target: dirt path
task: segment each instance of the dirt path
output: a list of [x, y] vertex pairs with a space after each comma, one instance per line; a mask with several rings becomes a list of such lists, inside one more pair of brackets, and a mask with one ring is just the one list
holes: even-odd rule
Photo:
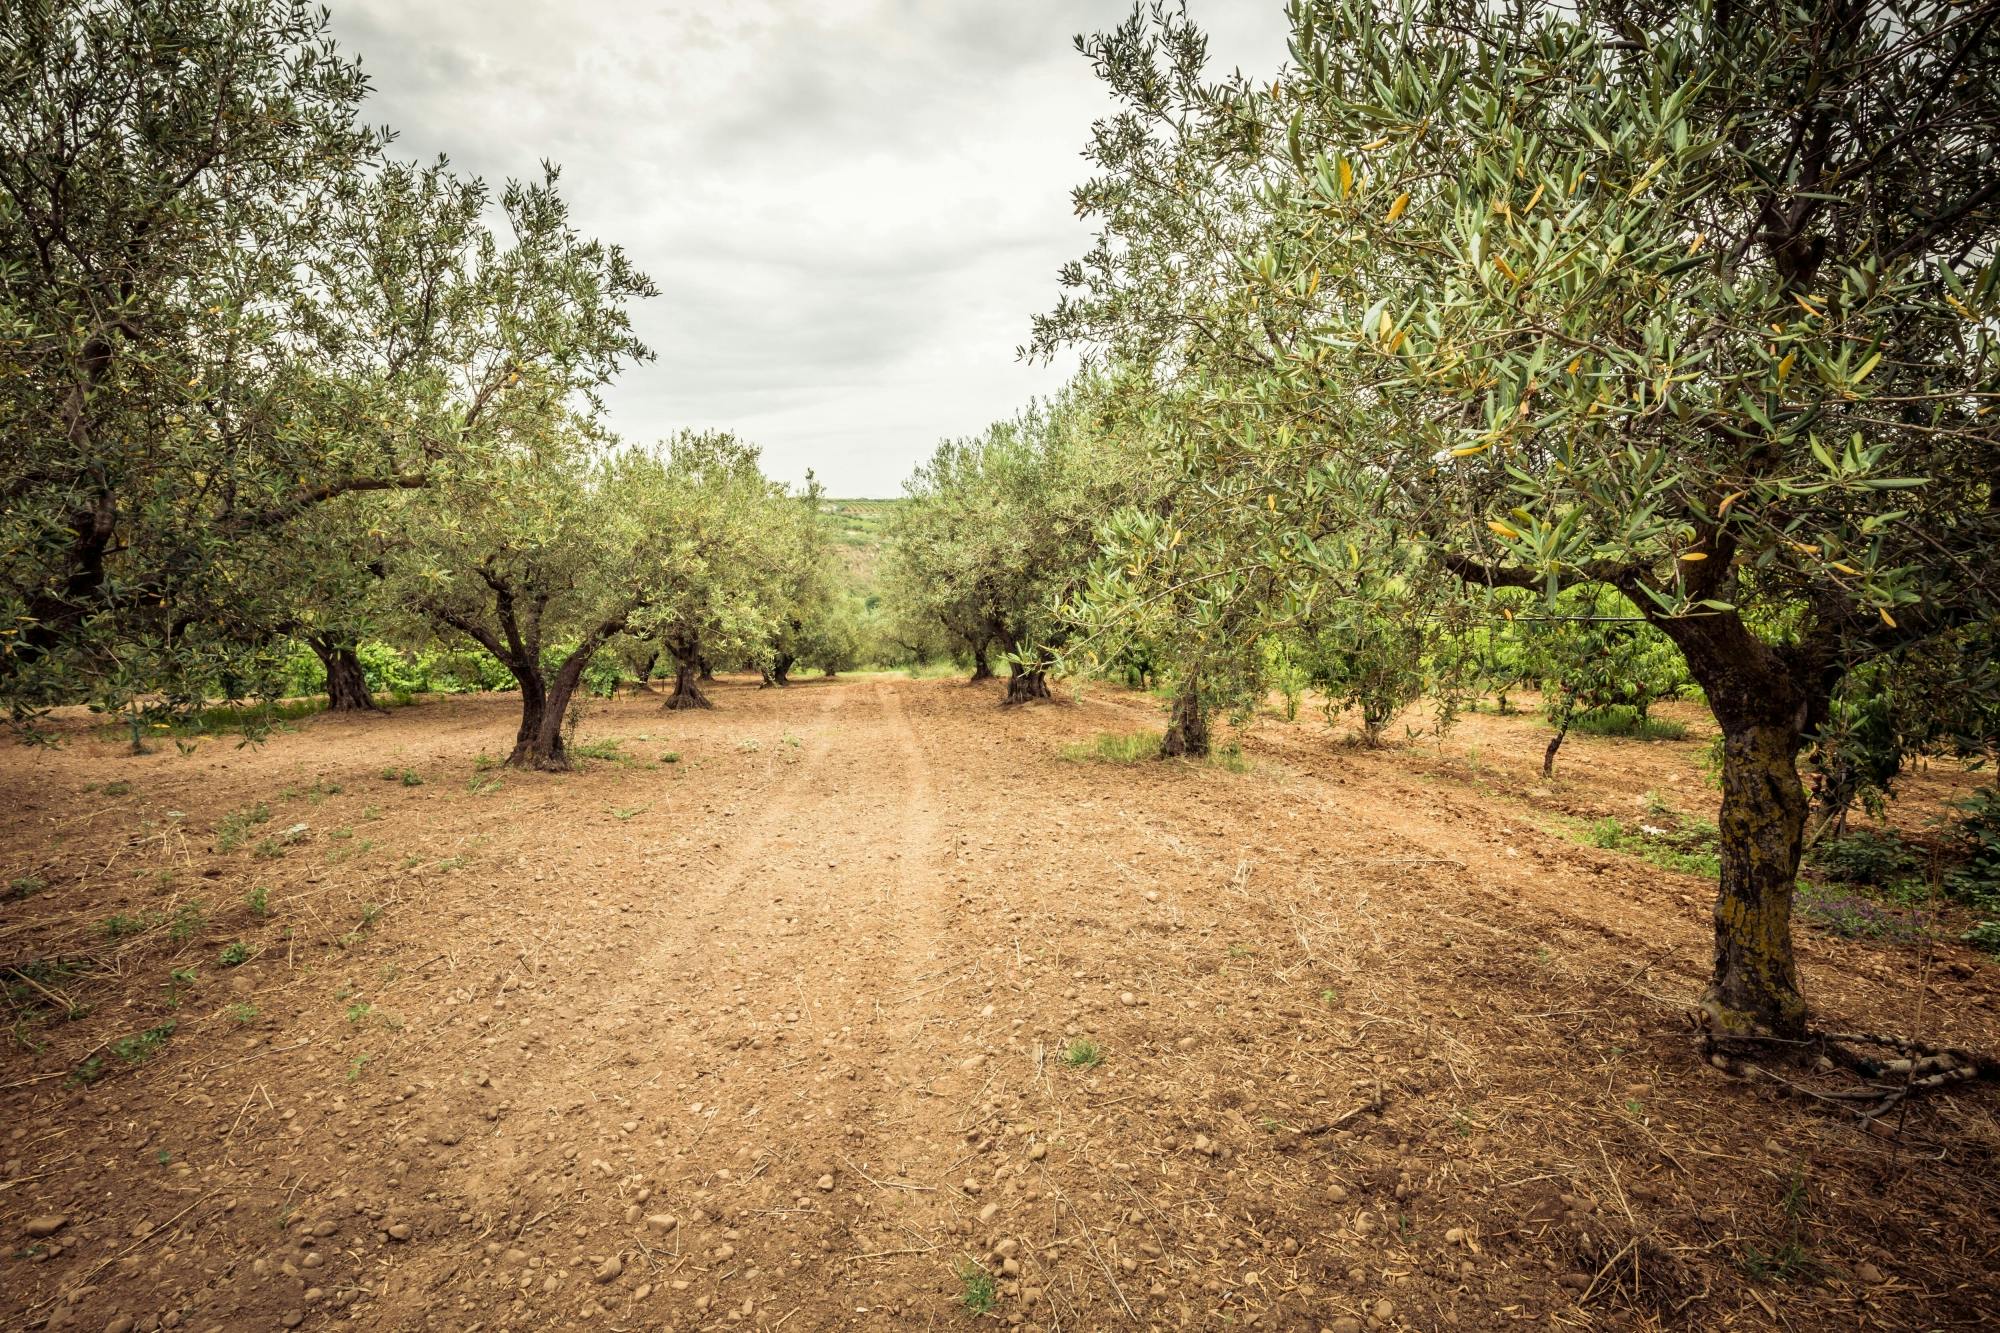
[[[1703, 804], [1693, 746], [1571, 739], [1560, 779], [1542, 784], [1532, 720], [1471, 718], [1449, 746], [1355, 752], [1315, 725], [1261, 721], [1243, 737], [1249, 767], [1066, 762], [1064, 744], [1159, 723], [1152, 701], [1099, 688], [1081, 702], [1003, 712], [990, 689], [866, 677], [769, 692], [725, 681], [714, 713], [662, 714], [654, 697], [617, 699], [586, 720], [587, 769], [561, 778], [488, 769], [512, 730], [508, 698], [442, 700], [384, 718], [318, 719], [259, 748], [131, 756], [85, 732], [57, 751], [0, 750], [2, 870], [45, 884], [0, 917], [15, 1033], [0, 1089], [0, 1323], [8, 1327], [490, 1329], [939, 1328], [995, 1319], [1032, 1328], [1971, 1327], [1998, 1297], [1992, 1101], [1943, 1098], [1912, 1114], [1900, 1143], [1725, 1081], [1690, 1060], [1684, 1013], [1704, 970], [1703, 884], [1560, 836], [1552, 821], [1652, 798]], [[1832, 1022], [1921, 1018], [1933, 1036], [2000, 1046], [1991, 966], [1809, 937], [1804, 954], [1815, 1001]]]

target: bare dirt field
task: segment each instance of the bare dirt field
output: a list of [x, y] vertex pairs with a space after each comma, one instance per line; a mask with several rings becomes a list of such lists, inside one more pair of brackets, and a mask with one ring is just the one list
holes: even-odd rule
[[[1259, 719], [1240, 736], [1247, 765], [1075, 762], [1064, 745], [1160, 724], [1153, 699], [1094, 686], [1080, 700], [1003, 712], [995, 687], [864, 677], [766, 691], [724, 681], [713, 713], [665, 714], [653, 695], [593, 705], [583, 738], [620, 743], [567, 777], [491, 770], [517, 720], [511, 696], [446, 699], [371, 718], [318, 717], [253, 748], [218, 738], [141, 757], [81, 725], [60, 749], [0, 749], [0, 949], [12, 1031], [0, 1069], [0, 1327], [90, 1329], [927, 1329], [1006, 1323], [1041, 1329], [1940, 1328], [1985, 1324], [2000, 1305], [2000, 1130], [1991, 1093], [1934, 1097], [1872, 1132], [1843, 1111], [1735, 1082], [1695, 1060], [1687, 1015], [1707, 970], [1709, 884], [1567, 836], [1565, 820], [1713, 809], [1699, 744], [1570, 737], [1555, 781], [1538, 777], [1546, 731], [1533, 719], [1471, 715], [1446, 739], [1361, 751], [1318, 722]], [[1801, 932], [1809, 994], [1824, 1025], [2000, 1047], [1994, 964], [1954, 944], [1884, 946]], [[1921, 774], [1897, 817], [1915, 822], [1970, 778]]]

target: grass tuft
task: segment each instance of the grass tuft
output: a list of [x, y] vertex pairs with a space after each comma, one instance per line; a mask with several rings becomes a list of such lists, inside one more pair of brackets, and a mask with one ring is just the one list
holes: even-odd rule
[[1058, 756], [1067, 762], [1099, 762], [1117, 764], [1132, 764], [1159, 758], [1162, 739], [1159, 735], [1144, 731], [1128, 734], [1100, 733], [1092, 741], [1065, 745]]
[[997, 1301], [997, 1289], [993, 1276], [968, 1257], [962, 1264], [959, 1270], [961, 1285], [960, 1303], [970, 1312], [983, 1315], [993, 1311]]
[[1089, 1069], [1099, 1065], [1104, 1060], [1104, 1053], [1097, 1043], [1087, 1038], [1078, 1037], [1069, 1040], [1062, 1053], [1062, 1059], [1069, 1067], [1077, 1069]]

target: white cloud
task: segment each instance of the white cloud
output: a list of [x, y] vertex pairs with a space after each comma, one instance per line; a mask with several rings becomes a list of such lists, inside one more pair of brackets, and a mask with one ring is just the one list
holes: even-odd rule
[[[795, 481], [812, 467], [835, 494], [890, 495], [940, 437], [967, 434], [1058, 385], [1070, 368], [1016, 362], [1031, 316], [1055, 302], [1057, 266], [1083, 252], [1089, 234], [1069, 205], [1091, 121], [1110, 105], [1070, 38], [1118, 22], [1129, 8], [1118, 0], [1034, 0], [1004, 5], [925, 0], [764, 0], [760, 3], [547, 4], [531, 0], [350, 0], [335, 10], [335, 32], [374, 78], [367, 118], [396, 128], [404, 155], [439, 154], [490, 180], [533, 175], [544, 158], [558, 162], [577, 225], [625, 248], [662, 288], [634, 317], [659, 360], [629, 370], [608, 396], [613, 427], [630, 439], [655, 439], [683, 426], [726, 426], [763, 445], [770, 472]], [[1193, 15], [1210, 26], [1216, 67], [1271, 71], [1285, 55], [1282, 4], [1194, 0]]]

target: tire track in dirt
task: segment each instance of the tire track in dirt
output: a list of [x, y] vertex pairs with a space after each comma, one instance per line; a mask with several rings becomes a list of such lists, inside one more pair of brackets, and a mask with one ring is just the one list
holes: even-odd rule
[[[944, 1175], [954, 1135], [935, 1085], [956, 1073], [948, 1050], [927, 1038], [922, 996], [959, 967], [945, 956], [935, 863], [937, 817], [927, 770], [896, 690], [879, 686], [823, 688], [814, 722], [839, 716], [839, 729], [816, 727], [778, 781], [735, 804], [750, 817], [730, 826], [725, 855], [674, 890], [653, 944], [638, 950], [601, 990], [569, 983], [541, 997], [533, 1023], [573, 1014], [593, 1037], [542, 1059], [523, 1051], [509, 1069], [518, 1112], [558, 1126], [516, 1135], [512, 1154], [488, 1153], [461, 1166], [445, 1194], [477, 1194], [488, 1175], [541, 1195], [516, 1243], [550, 1242], [563, 1230], [624, 1232], [618, 1260], [683, 1293], [700, 1316], [759, 1321], [788, 1269], [823, 1264], [820, 1314], [849, 1310], [855, 1327], [878, 1326], [882, 1288], [936, 1287], [932, 1233], [950, 1211]], [[540, 1269], [518, 1270], [531, 1327], [555, 1296], [554, 1323], [591, 1315], [592, 1296], [574, 1305], [575, 1269], [599, 1267], [612, 1252], [597, 1240], [550, 1288]], [[408, 1305], [387, 1308], [414, 1317], [424, 1303], [413, 1291]]]

